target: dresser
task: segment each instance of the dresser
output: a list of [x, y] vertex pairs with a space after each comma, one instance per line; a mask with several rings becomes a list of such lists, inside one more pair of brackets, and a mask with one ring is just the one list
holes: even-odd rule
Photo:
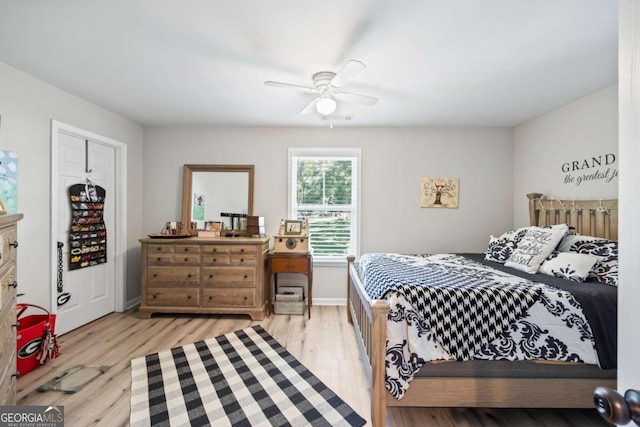
[[18, 245], [17, 236], [17, 223], [22, 217], [22, 214], [0, 215], [0, 236], [1, 240], [0, 247], [0, 406], [16, 405], [16, 391], [17, 377], [16, 354], [16, 290], [17, 286], [16, 275], [16, 264], [17, 258], [16, 254]]
[[269, 299], [270, 292], [266, 279], [266, 254], [269, 249], [269, 238], [222, 237], [218, 238], [189, 237], [189, 238], [164, 239], [148, 238], [141, 239], [142, 275], [142, 299], [139, 313], [141, 317], [150, 317], [152, 313], [198, 313], [221, 314], [247, 314], [254, 320], [262, 320], [269, 312]]

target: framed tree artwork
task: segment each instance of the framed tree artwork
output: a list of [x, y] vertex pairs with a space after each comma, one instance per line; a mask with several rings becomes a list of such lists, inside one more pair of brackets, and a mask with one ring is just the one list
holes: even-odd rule
[[422, 178], [421, 185], [421, 207], [428, 208], [458, 208], [459, 184], [459, 178], [439, 178]]

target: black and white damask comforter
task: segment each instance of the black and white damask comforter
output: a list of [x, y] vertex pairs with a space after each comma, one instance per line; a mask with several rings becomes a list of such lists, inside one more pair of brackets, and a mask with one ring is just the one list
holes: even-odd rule
[[459, 255], [450, 254], [418, 255], [384, 254], [363, 254], [358, 265], [358, 270], [367, 294], [373, 299], [385, 299], [390, 306], [387, 324], [386, 387], [395, 398], [402, 398], [415, 374], [426, 362], [437, 360], [526, 360], [539, 359], [599, 364], [591, 329], [578, 302], [570, 292], [515, 276], [489, 267]]

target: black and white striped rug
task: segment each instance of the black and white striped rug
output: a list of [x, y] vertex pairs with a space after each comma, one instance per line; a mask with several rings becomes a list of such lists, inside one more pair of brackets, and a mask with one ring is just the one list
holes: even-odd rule
[[259, 325], [222, 336], [146, 356], [132, 360], [131, 410], [130, 423], [132, 427], [151, 426], [332, 426], [362, 426], [366, 421], [306, 368]]

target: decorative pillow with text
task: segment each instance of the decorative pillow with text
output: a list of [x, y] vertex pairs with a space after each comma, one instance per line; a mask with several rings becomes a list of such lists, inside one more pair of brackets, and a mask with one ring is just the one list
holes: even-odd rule
[[564, 224], [546, 228], [538, 227], [530, 227], [522, 238], [518, 243], [516, 248], [504, 265], [532, 274], [537, 272], [544, 261], [553, 251], [568, 231], [568, 226]]

